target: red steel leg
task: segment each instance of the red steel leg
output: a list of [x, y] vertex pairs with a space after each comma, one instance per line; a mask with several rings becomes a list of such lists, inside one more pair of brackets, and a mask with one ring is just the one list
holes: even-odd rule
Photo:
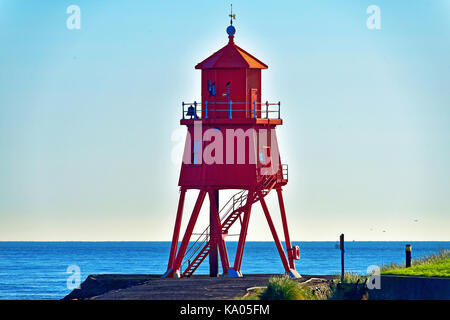
[[175, 261], [173, 268], [174, 272], [178, 270], [181, 264], [183, 258], [185, 254], [190, 238], [196, 222], [202, 205], [206, 194], [206, 190], [200, 190], [198, 197], [196, 202], [191, 216], [187, 227]]
[[279, 204], [281, 215], [285, 240], [286, 247], [288, 255], [289, 263], [290, 268], [295, 269], [295, 265], [292, 248], [289, 233], [286, 215], [283, 197], [282, 195], [282, 191], [281, 187], [276, 189], [277, 192]]
[[181, 188], [181, 191], [178, 206], [175, 224], [172, 241], [168, 265], [168, 269], [174, 268], [173, 267], [173, 263], [174, 265], [177, 250], [180, 230], [182, 218], [183, 208], [184, 204], [185, 196], [187, 190], [185, 188]]
[[[223, 272], [225, 275], [228, 271], [229, 267], [229, 261], [225, 243], [222, 236], [222, 228], [220, 219], [216, 203], [214, 190], [209, 190], [210, 205], [210, 209], [215, 215], [215, 219], [214, 230], [210, 231], [214, 238], [210, 240], [214, 239], [218, 245], [219, 249], [222, 266]], [[210, 228], [214, 227], [211, 224]]]
[[236, 256], [234, 261], [234, 265], [233, 269], [237, 272], [239, 272], [241, 267], [242, 260], [245, 243], [251, 211], [254, 195], [254, 190], [249, 190], [245, 207], [244, 216], [241, 228], [239, 240], [238, 245], [238, 247], [236, 251]]
[[258, 192], [258, 196], [268, 223], [275, 242], [277, 248], [284, 267], [286, 272], [289, 273], [289, 265], [285, 254], [283, 248], [279, 239], [275, 228], [263, 196], [259, 190]]
[[230, 265], [227, 250], [226, 245], [224, 240], [222, 236], [221, 230], [220, 230], [219, 249], [221, 258], [223, 274], [225, 275], [228, 274], [228, 270], [230, 269]]
[[[210, 207], [209, 218], [210, 222], [209, 227], [209, 270], [209, 277], [219, 277], [219, 251], [217, 239], [216, 235], [217, 227], [216, 210], [211, 207], [214, 203], [217, 210], [218, 204], [219, 194], [219, 190], [212, 190], [214, 197], [210, 197]], [[210, 192], [208, 189], [208, 193], [210, 196]]]

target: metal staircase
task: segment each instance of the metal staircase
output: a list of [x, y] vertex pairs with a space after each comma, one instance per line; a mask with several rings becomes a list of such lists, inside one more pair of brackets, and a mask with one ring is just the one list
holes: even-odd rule
[[[186, 252], [180, 267], [181, 277], [190, 277], [205, 259], [208, 255], [210, 251], [210, 226], [208, 226], [192, 244]], [[221, 216], [221, 229], [222, 235], [228, 233], [228, 231], [234, 223], [246, 209], [246, 202], [248, 195], [247, 190], [242, 190], [233, 195], [221, 209], [219, 212], [219, 216]], [[278, 174], [274, 176], [268, 176], [261, 180], [254, 192], [253, 200], [252, 203], [259, 201], [258, 190], [264, 197], [276, 186]]]

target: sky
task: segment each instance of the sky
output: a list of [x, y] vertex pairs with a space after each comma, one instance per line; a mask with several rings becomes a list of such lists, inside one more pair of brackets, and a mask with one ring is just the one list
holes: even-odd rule
[[[180, 126], [181, 102], [200, 100], [200, 73], [194, 66], [227, 43], [226, 28], [229, 24], [229, 1], [205, 1], [0, 0], [0, 241], [165, 241], [171, 239], [179, 193], [178, 182], [182, 145], [186, 129]], [[233, 1], [236, 29], [235, 42], [269, 66], [262, 74], [262, 100], [281, 101], [281, 113], [284, 123], [277, 130], [282, 162], [289, 164], [289, 184], [283, 189], [291, 237], [295, 241], [336, 241], [343, 232], [349, 240], [379, 241], [450, 240], [450, 0], [383, 1], [247, 1]], [[256, 204], [250, 221], [248, 240], [272, 240], [260, 206]], [[380, 7], [381, 29], [368, 29], [366, 22], [370, 15], [366, 11], [371, 4]], [[80, 7], [80, 29], [67, 29], [67, 9], [72, 4]], [[281, 227], [275, 194], [269, 194], [268, 204], [279, 232]], [[183, 227], [188, 219], [197, 191], [189, 191], [187, 198]], [[208, 213], [202, 210], [198, 230], [206, 225]], [[222, 204], [230, 194], [222, 192]]]

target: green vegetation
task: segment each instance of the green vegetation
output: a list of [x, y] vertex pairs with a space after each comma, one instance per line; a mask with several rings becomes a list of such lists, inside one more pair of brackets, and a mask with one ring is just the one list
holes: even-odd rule
[[[369, 298], [369, 291], [366, 285], [367, 277], [358, 275], [353, 273], [345, 273], [343, 281], [338, 275], [333, 281], [325, 283], [320, 287], [309, 284], [299, 282], [287, 276], [275, 277], [271, 278], [266, 288], [256, 288], [244, 296], [236, 299], [241, 300], [324, 300], [328, 299], [335, 300], [365, 300]], [[450, 277], [450, 250], [441, 250], [440, 252], [420, 259], [416, 259], [412, 261], [412, 267], [408, 268], [394, 264], [381, 267], [381, 274], [388, 275], [425, 276], [428, 277]]]
[[340, 277], [336, 277], [333, 281], [324, 283], [321, 285], [308, 285], [300, 282], [287, 276], [274, 277], [270, 279], [266, 288], [257, 288], [248, 293], [243, 297], [235, 298], [238, 300], [325, 300], [329, 299], [338, 300], [356, 300], [367, 299], [367, 289], [365, 285], [366, 278], [352, 273], [345, 273], [343, 282], [341, 282]]
[[242, 297], [237, 297], [233, 299], [235, 300], [260, 300], [260, 297], [259, 297], [261, 294], [265, 289], [263, 288], [259, 288], [254, 290], [253, 291], [248, 293]]
[[345, 273], [343, 281], [342, 282], [340, 276], [336, 277], [331, 286], [331, 294], [329, 298], [331, 300], [368, 300], [368, 293], [366, 285], [367, 277], [361, 276], [354, 273]]
[[261, 300], [318, 300], [318, 297], [315, 296], [311, 289], [301, 284], [287, 276], [281, 277], [275, 277], [269, 280], [267, 288], [259, 296]]
[[243, 300], [322, 300], [328, 298], [317, 291], [313, 290], [307, 286], [293, 279], [288, 276], [280, 276], [271, 278], [266, 288], [253, 291], [253, 292], [248, 294], [241, 298], [236, 299]]
[[436, 277], [450, 277], [450, 250], [441, 250], [439, 253], [431, 255], [421, 259], [414, 259], [412, 262], [412, 266], [408, 268], [395, 264], [388, 265], [381, 268], [381, 274], [386, 275], [398, 275], [413, 276]]
[[[344, 278], [342, 282], [343, 283], [348, 284], [352, 284], [363, 283], [366, 281], [366, 277], [358, 275], [359, 274], [354, 273], [346, 272], [348, 273], [344, 273]], [[340, 283], [340, 276], [338, 276], [335, 280], [335, 282]]]

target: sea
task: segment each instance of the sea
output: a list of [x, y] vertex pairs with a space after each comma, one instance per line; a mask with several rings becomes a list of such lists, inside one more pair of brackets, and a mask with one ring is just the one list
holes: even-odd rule
[[[91, 274], [162, 274], [166, 271], [170, 242], [0, 242], [0, 300], [50, 300], [61, 299], [69, 293], [76, 282], [75, 274], [79, 271], [81, 281]], [[450, 249], [450, 242], [363, 242], [354, 241], [345, 243], [345, 271], [366, 275], [367, 267], [396, 263], [402, 264], [405, 260], [405, 244], [412, 244], [412, 258], [420, 258], [444, 249]], [[341, 253], [337, 242], [292, 242], [300, 246], [301, 259], [295, 263], [300, 274], [319, 275], [329, 275], [340, 274], [341, 262]], [[244, 274], [282, 274], [284, 270], [274, 242], [246, 242], [241, 270]], [[233, 261], [235, 251], [237, 246], [237, 242], [226, 242], [230, 260]], [[208, 274], [208, 264], [205, 260], [195, 274]]]

